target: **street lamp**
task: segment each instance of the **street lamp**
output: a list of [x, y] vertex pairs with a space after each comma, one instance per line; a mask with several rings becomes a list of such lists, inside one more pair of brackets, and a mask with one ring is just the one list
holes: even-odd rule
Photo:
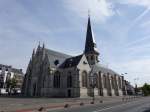
[[124, 101], [126, 98], [127, 92], [126, 87], [126, 83], [124, 79], [124, 75], [129, 74], [127, 73], [123, 73], [121, 74], [122, 78], [122, 86], [123, 96], [122, 100]]
[[124, 80], [124, 76], [128, 74], [129, 73], [124, 73], [120, 74], [122, 75], [122, 80], [123, 84], [122, 82], [123, 86], [123, 93], [125, 96], [129, 94], [127, 94], [126, 85], [126, 81]]
[[93, 94], [92, 93], [93, 100], [92, 98], [93, 102], [91, 103], [94, 103], [95, 99], [94, 88], [95, 90], [96, 84], [96, 74], [93, 75], [92, 72], [89, 77], [90, 81], [90, 87], [92, 88]]
[[140, 80], [138, 79], [140, 78], [136, 78], [134, 79], [135, 87], [135, 93], [137, 96], [138, 89], [136, 81]]

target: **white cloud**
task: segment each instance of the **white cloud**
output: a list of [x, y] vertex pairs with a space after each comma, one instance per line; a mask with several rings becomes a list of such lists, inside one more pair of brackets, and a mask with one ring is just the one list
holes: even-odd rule
[[113, 7], [111, 3], [106, 0], [79, 0], [81, 1], [73, 0], [66, 0], [65, 2], [64, 0], [65, 6], [66, 6], [77, 14], [81, 17], [86, 18], [87, 18], [88, 12], [89, 9], [92, 16], [92, 18], [96, 21], [103, 21], [103, 23], [106, 19], [114, 14]]
[[116, 1], [122, 4], [126, 4], [137, 5], [141, 6], [150, 7], [150, 0], [118, 0]]
[[145, 82], [150, 83], [150, 68], [149, 70], [150, 63], [150, 59], [141, 59], [139, 60], [135, 60], [127, 61], [119, 63], [117, 63], [113, 64], [113, 69], [120, 70], [120, 73], [127, 73], [125, 72], [129, 73], [125, 75], [125, 78], [133, 84], [134, 84], [134, 80], [135, 78], [139, 78], [138, 82], [137, 80], [138, 85], [143, 85]]
[[144, 47], [145, 46], [145, 42], [146, 42], [150, 39], [150, 35], [148, 35], [146, 36], [141, 38], [127, 44], [127, 47], [131, 47], [137, 45], [139, 46], [139, 44], [144, 43]]
[[140, 25], [142, 28], [146, 28], [150, 26], [150, 21], [146, 21], [144, 22]]

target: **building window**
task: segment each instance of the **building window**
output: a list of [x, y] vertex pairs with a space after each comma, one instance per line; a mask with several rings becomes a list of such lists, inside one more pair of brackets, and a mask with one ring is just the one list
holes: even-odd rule
[[98, 61], [98, 56], [96, 56], [96, 60]]
[[96, 88], [98, 88], [98, 81], [99, 83], [98, 79], [98, 75], [96, 74], [95, 73], [96, 78], [95, 82], [96, 80]]
[[55, 60], [54, 63], [56, 67], [59, 63], [59, 60]]
[[54, 88], [60, 88], [60, 73], [58, 72], [57, 71], [54, 75]]
[[92, 54], [91, 59], [92, 60], [94, 60], [94, 56]]
[[101, 70], [99, 73], [99, 87], [102, 88], [102, 84], [101, 77]]
[[46, 79], [44, 75], [43, 82], [43, 89], [45, 86], [45, 80], [46, 82], [45, 78]]
[[87, 87], [87, 72], [85, 70], [82, 74], [82, 87]]
[[118, 83], [120, 90], [121, 88], [121, 78], [119, 76], [118, 81], [119, 85]]
[[8, 71], [8, 68], [6, 68], [6, 71]]
[[111, 82], [113, 90], [115, 86], [114, 82], [114, 78], [112, 77], [111, 77]]
[[88, 55], [87, 57], [87, 61], [89, 59]]
[[67, 86], [68, 88], [72, 88], [72, 77], [70, 73], [67, 77]]
[[103, 78], [104, 88], [107, 88], [107, 80], [105, 75], [103, 75]]

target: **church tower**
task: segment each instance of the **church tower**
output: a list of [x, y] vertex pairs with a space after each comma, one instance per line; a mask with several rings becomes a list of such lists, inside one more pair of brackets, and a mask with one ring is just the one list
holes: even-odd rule
[[88, 18], [87, 32], [86, 35], [86, 40], [84, 53], [87, 59], [89, 64], [92, 65], [93, 65], [99, 62], [98, 58], [99, 54], [99, 52], [98, 52], [96, 44], [93, 33], [91, 26], [90, 15]]

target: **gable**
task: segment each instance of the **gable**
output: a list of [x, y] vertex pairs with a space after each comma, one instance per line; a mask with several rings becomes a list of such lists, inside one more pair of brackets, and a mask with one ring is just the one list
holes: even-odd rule
[[82, 55], [82, 57], [79, 62], [77, 66], [78, 69], [90, 71], [91, 70], [90, 65], [89, 65], [85, 55]]

